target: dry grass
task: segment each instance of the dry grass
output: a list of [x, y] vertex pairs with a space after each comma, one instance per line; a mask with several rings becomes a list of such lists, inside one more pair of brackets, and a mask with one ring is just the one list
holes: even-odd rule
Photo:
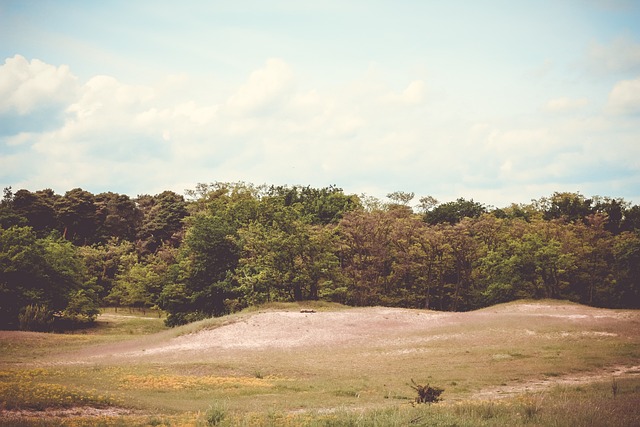
[[[134, 324], [156, 320], [127, 319], [99, 334], [53, 335], [16, 333], [0, 336], [0, 345], [9, 352], [0, 354], [0, 385], [20, 383], [16, 379], [37, 368], [38, 375], [30, 376], [29, 387], [61, 387], [84, 395], [88, 406], [113, 405], [159, 414], [155, 418], [141, 414], [111, 417], [109, 422], [131, 424], [207, 425], [206, 413], [212, 406], [225, 413], [220, 425], [567, 425], [589, 425], [585, 414], [604, 420], [619, 420], [618, 425], [633, 425], [640, 412], [635, 404], [640, 396], [640, 369], [618, 369], [640, 365], [640, 312], [634, 311], [600, 310], [572, 304], [545, 301], [512, 303], [470, 313], [439, 313], [379, 308], [355, 309], [316, 306], [314, 314], [300, 314], [300, 305], [282, 305], [255, 310], [138, 338], [141, 332], [127, 333]], [[416, 395], [410, 386], [412, 377], [418, 383], [444, 388], [443, 402], [433, 405], [410, 406]], [[29, 408], [29, 398], [10, 400], [3, 391], [0, 395], [0, 406]], [[610, 380], [616, 374], [619, 391], [614, 399]], [[62, 401], [49, 400], [46, 406], [62, 406]], [[553, 417], [564, 421], [552, 423]]]

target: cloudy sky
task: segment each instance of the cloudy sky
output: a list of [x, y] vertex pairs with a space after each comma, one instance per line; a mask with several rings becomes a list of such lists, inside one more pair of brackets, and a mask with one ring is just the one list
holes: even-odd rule
[[640, 203], [640, 2], [635, 0], [407, 1], [376, 0], [270, 1], [14, 1], [0, 0], [0, 185], [33, 190], [51, 188], [61, 194], [77, 186], [95, 193], [111, 191], [132, 195], [155, 194], [167, 189], [182, 192], [200, 182], [231, 181], [323, 187], [334, 184], [348, 192], [379, 197], [398, 190], [433, 196], [444, 203], [462, 197], [498, 207], [551, 195], [555, 191], [578, 191], [587, 196], [603, 195]]

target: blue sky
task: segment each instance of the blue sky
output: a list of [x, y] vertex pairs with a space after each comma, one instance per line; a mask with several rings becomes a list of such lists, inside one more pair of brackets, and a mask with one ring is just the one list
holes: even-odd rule
[[640, 204], [640, 24], [640, 2], [623, 0], [545, 1], [188, 1], [0, 1], [0, 184], [18, 189], [51, 188], [60, 193], [79, 186], [92, 192], [113, 191], [131, 195], [154, 194], [169, 189], [180, 192], [202, 182], [242, 180], [256, 184], [338, 185], [348, 192], [379, 197], [398, 190], [433, 196], [443, 203], [461, 197], [500, 207], [546, 196], [556, 191], [578, 191], [587, 196], [621, 197]]

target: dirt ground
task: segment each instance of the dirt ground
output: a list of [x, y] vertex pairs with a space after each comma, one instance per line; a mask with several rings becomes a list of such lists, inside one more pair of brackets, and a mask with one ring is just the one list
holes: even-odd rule
[[[307, 312], [303, 311], [268, 311], [247, 315], [220, 327], [178, 337], [155, 344], [144, 344], [142, 348], [114, 347], [110, 349], [97, 349], [90, 357], [121, 356], [137, 358], [146, 358], [166, 354], [208, 352], [215, 350], [250, 350], [300, 348], [306, 347], [361, 346], [375, 342], [378, 347], [387, 345], [396, 346], [402, 344], [403, 338], [411, 338], [410, 347], [420, 342], [451, 338], [451, 334], [445, 335], [432, 335], [429, 331], [445, 329], [450, 326], [479, 323], [489, 318], [504, 315], [530, 317], [534, 320], [542, 318], [561, 319], [568, 322], [579, 321], [584, 324], [605, 323], [611, 320], [621, 320], [633, 317], [640, 318], [640, 313], [599, 309], [570, 304], [514, 304], [465, 313], [458, 313], [379, 307], [355, 308], [338, 311]], [[616, 335], [611, 332], [584, 331], [579, 333], [587, 334]], [[536, 334], [533, 330], [523, 329], [522, 334]], [[570, 336], [572, 332], [558, 331], [560, 335]]]

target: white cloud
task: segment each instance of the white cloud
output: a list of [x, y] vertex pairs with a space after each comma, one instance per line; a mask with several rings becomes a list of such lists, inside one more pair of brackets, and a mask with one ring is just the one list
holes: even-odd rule
[[608, 97], [607, 110], [613, 114], [633, 114], [640, 113], [640, 77], [632, 80], [624, 80], [615, 84]]
[[33, 134], [29, 132], [20, 132], [19, 134], [11, 136], [7, 138], [6, 139], [6, 144], [9, 146], [15, 146], [22, 145], [27, 143], [33, 139]]
[[14, 110], [21, 115], [25, 115], [39, 109], [64, 104], [75, 97], [77, 86], [77, 78], [71, 74], [69, 69], [65, 64], [58, 67], [47, 64], [37, 59], [29, 61], [21, 55], [6, 59], [4, 65], [0, 66], [0, 112]]
[[602, 74], [621, 72], [636, 72], [640, 70], [640, 43], [625, 36], [617, 38], [608, 44], [597, 43], [593, 43], [590, 47], [587, 53], [587, 58], [590, 69]]
[[545, 109], [550, 112], [560, 113], [565, 112], [569, 112], [578, 110], [588, 105], [588, 100], [585, 98], [579, 98], [575, 99], [564, 97], [549, 100], [545, 105]]
[[545, 151], [549, 148], [555, 145], [555, 140], [551, 135], [548, 129], [544, 128], [535, 128], [519, 129], [515, 129], [503, 130], [495, 129], [489, 135], [487, 139], [488, 146], [492, 149], [501, 152], [509, 153], [518, 152], [522, 153], [534, 151]]
[[123, 84], [114, 78], [109, 76], [97, 76], [90, 79], [87, 83], [82, 86], [80, 98], [76, 102], [69, 106], [68, 111], [77, 115], [78, 118], [83, 119], [88, 118], [95, 114], [118, 114], [127, 113], [137, 108], [147, 102], [153, 99], [154, 95], [154, 91], [151, 87], [138, 86], [134, 86]]
[[416, 105], [420, 104], [425, 100], [426, 92], [426, 84], [421, 80], [414, 80], [401, 92], [391, 92], [381, 100], [384, 103], [390, 102], [411, 105]]
[[250, 76], [247, 82], [238, 89], [236, 93], [231, 96], [228, 101], [229, 106], [242, 112], [251, 112], [264, 109], [270, 106], [274, 107], [285, 99], [291, 92], [293, 88], [293, 72], [290, 66], [281, 59], [269, 59], [266, 63], [264, 68], [254, 71]]
[[[51, 131], [19, 131], [0, 138], [7, 148], [7, 154], [0, 153], [0, 163], [5, 166], [0, 178], [11, 185], [34, 189], [50, 187], [60, 192], [79, 186], [94, 191], [112, 190], [132, 194], [158, 192], [168, 188], [179, 192], [200, 182], [219, 180], [242, 180], [257, 183], [326, 185], [336, 184], [351, 192], [378, 191], [377, 197], [396, 190], [413, 191], [422, 195], [431, 194], [445, 202], [461, 196], [498, 205], [524, 201], [549, 194], [545, 189], [564, 190], [563, 182], [576, 180], [604, 164], [618, 163], [637, 170], [637, 163], [620, 162], [629, 156], [639, 126], [627, 123], [612, 140], [608, 137], [625, 116], [556, 115], [550, 123], [545, 113], [519, 122], [500, 118], [451, 116], [437, 97], [427, 95], [424, 80], [391, 81], [367, 69], [360, 78], [319, 89], [304, 86], [284, 60], [269, 60], [242, 83], [219, 90], [204, 89], [203, 79], [185, 75], [144, 86], [128, 85], [113, 77], [96, 76], [74, 88], [65, 105], [66, 120]], [[545, 105], [551, 111], [568, 111], [586, 106], [586, 98], [555, 98]], [[629, 94], [629, 86], [612, 91], [611, 103], [627, 112], [629, 101], [620, 100], [619, 92]]]

